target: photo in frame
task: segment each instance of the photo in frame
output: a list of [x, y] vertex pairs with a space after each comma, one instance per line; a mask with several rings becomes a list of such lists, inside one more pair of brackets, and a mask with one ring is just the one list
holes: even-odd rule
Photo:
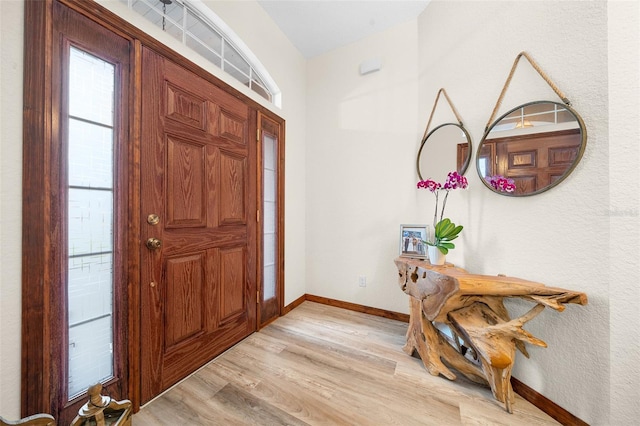
[[428, 225], [416, 225], [402, 224], [400, 227], [400, 257], [407, 257], [423, 259], [427, 259], [427, 246], [425, 242], [429, 236], [429, 229]]

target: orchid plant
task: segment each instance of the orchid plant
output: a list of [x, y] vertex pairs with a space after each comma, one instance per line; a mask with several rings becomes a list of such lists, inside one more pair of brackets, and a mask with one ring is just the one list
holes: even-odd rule
[[[434, 226], [434, 241], [425, 241], [427, 245], [436, 246], [443, 254], [447, 254], [449, 250], [456, 247], [451, 241], [458, 237], [463, 228], [461, 225], [456, 226], [449, 218], [444, 218], [444, 213], [449, 192], [456, 189], [465, 189], [469, 186], [467, 179], [456, 171], [451, 171], [448, 175], [444, 184], [442, 184], [430, 179], [418, 181], [417, 189], [427, 189], [434, 194], [436, 199], [433, 224]], [[441, 191], [445, 191], [445, 194], [440, 213], [440, 219], [438, 222], [438, 210], [439, 196]]]
[[501, 192], [506, 192], [511, 193], [515, 191], [516, 187], [514, 180], [510, 178], [506, 178], [501, 175], [496, 175], [485, 178], [486, 180], [496, 191]]

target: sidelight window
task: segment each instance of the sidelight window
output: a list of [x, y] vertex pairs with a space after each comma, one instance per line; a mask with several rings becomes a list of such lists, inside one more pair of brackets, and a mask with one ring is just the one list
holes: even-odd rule
[[277, 160], [278, 155], [277, 148], [277, 140], [272, 136], [265, 133], [263, 139], [263, 191], [264, 189], [263, 204], [264, 217], [263, 230], [264, 243], [263, 252], [263, 299], [266, 300], [276, 297], [277, 285], [277, 267], [276, 263], [277, 243]]
[[71, 46], [69, 58], [68, 106], [67, 177], [67, 287], [68, 303], [67, 307], [68, 331], [68, 391], [69, 399], [85, 391], [91, 385], [108, 380], [114, 376], [113, 341], [113, 287], [114, 169], [114, 109], [115, 65]]

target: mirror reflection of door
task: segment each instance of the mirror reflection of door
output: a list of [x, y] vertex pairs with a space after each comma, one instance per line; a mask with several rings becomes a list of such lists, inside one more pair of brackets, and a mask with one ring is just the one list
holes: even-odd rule
[[566, 105], [553, 102], [533, 102], [518, 107], [508, 112], [493, 123], [490, 127], [479, 147], [477, 158], [477, 169], [486, 186], [494, 190], [486, 181], [489, 177], [499, 175], [513, 180], [516, 186], [515, 192], [509, 195], [519, 196], [540, 193], [559, 183], [572, 171], [581, 157], [586, 144], [586, 131], [583, 122], [576, 112]]
[[549, 186], [561, 178], [578, 156], [581, 140], [579, 128], [560, 132], [544, 133], [515, 138], [502, 138], [494, 141], [497, 155], [496, 174], [513, 179], [516, 186], [516, 194], [526, 194], [539, 191]]
[[417, 158], [417, 168], [418, 174], [421, 180], [431, 179], [442, 183], [446, 180], [448, 173], [454, 170], [463, 175], [469, 163], [471, 154], [471, 143], [470, 136], [464, 127], [458, 124], [452, 123], [446, 123], [437, 127], [426, 135], [422, 143]]
[[494, 171], [495, 169], [495, 143], [485, 142], [481, 147], [478, 154], [477, 159], [477, 164], [479, 172], [482, 176], [492, 176], [498, 174]]

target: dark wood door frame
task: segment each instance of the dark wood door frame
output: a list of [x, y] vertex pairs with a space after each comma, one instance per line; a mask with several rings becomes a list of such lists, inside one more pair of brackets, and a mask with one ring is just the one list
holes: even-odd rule
[[[282, 314], [284, 307], [284, 248], [284, 166], [285, 159], [284, 144], [280, 142], [284, 136], [284, 124], [276, 121], [258, 112], [257, 117], [258, 168], [257, 173], [259, 182], [264, 182], [264, 142], [265, 136], [275, 139], [275, 151], [274, 155], [276, 196], [275, 205], [276, 212], [275, 229], [275, 263], [276, 267], [275, 280], [276, 291], [274, 297], [265, 300], [264, 265], [264, 238], [260, 238], [258, 252], [262, 255], [257, 258], [259, 275], [258, 282], [258, 300], [259, 304], [258, 315], [258, 329], [264, 327]], [[259, 209], [263, 212], [259, 215], [264, 218], [264, 204], [265, 194], [264, 185], [258, 185], [258, 197]], [[264, 236], [265, 219], [260, 219], [258, 225], [258, 234]]]
[[[119, 168], [129, 163], [127, 145], [131, 116], [129, 112], [130, 84], [131, 40], [110, 31], [59, 3], [49, 2], [25, 2], [25, 47], [23, 194], [23, 329], [22, 410], [29, 413], [42, 412], [54, 414], [60, 424], [69, 423], [86, 400], [84, 396], [69, 397], [67, 386], [68, 371], [67, 286], [67, 201], [67, 137], [69, 133], [68, 68], [68, 55], [72, 46], [114, 64], [115, 99], [114, 136], [114, 198], [113, 251], [120, 254], [113, 262], [113, 291], [116, 311], [113, 316], [113, 377], [104, 385], [116, 398], [128, 393], [127, 349], [129, 344], [127, 331], [128, 313], [126, 266], [120, 262], [129, 258], [125, 230], [128, 215], [126, 198], [129, 174]], [[31, 36], [38, 37], [40, 24], [44, 30], [44, 43], [35, 43]]]
[[[55, 322], [55, 286], [59, 281], [60, 265], [55, 264], [50, 252], [58, 231], [58, 218], [51, 210], [51, 171], [58, 164], [51, 164], [52, 132], [57, 123], [53, 117], [57, 108], [52, 99], [53, 21], [52, 11], [54, 3], [62, 4], [130, 41], [132, 46], [131, 59], [129, 110], [129, 144], [125, 149], [128, 156], [127, 172], [129, 177], [127, 188], [128, 194], [127, 240], [125, 249], [128, 253], [126, 260], [128, 286], [127, 295], [127, 331], [128, 339], [126, 363], [128, 370], [128, 398], [132, 400], [136, 412], [140, 404], [140, 349], [138, 344], [140, 335], [140, 239], [140, 119], [141, 53], [143, 44], [186, 68], [246, 103], [255, 115], [258, 111], [283, 126], [285, 120], [186, 59], [95, 2], [84, 0], [26, 0], [25, 8], [23, 163], [23, 193], [22, 340], [22, 368], [21, 413], [22, 417], [41, 412], [54, 414], [59, 403], [51, 389], [55, 375], [60, 373], [60, 361], [50, 349], [59, 343], [51, 325]], [[284, 144], [284, 131], [279, 142]]]

